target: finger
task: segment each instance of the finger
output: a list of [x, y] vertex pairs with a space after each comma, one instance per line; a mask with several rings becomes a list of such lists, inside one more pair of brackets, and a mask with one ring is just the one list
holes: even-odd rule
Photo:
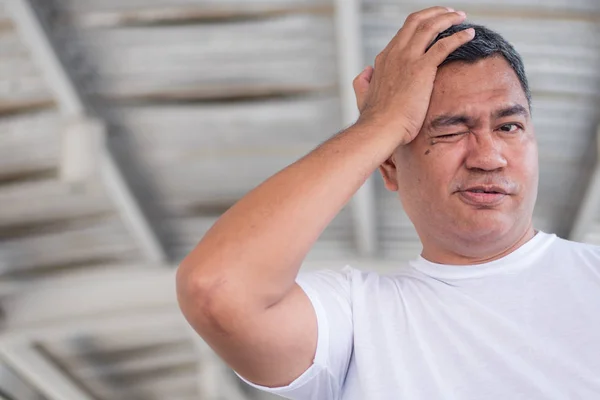
[[421, 22], [428, 20], [437, 16], [445, 14], [449, 12], [454, 12], [455, 10], [448, 7], [443, 7], [438, 6], [425, 9], [415, 13], [410, 14], [406, 19], [402, 30], [406, 31], [411, 37], [414, 32]]
[[406, 19], [402, 27], [391, 40], [386, 49], [391, 46], [395, 46], [404, 47], [413, 35], [419, 23], [439, 15], [455, 11], [451, 8], [438, 6], [429, 8], [410, 14]]
[[371, 66], [367, 66], [364, 72], [364, 79], [370, 83], [373, 76], [374, 70], [375, 69]]
[[475, 31], [472, 27], [454, 34], [438, 41], [427, 51], [426, 56], [439, 66], [450, 54], [464, 44], [472, 40], [475, 36]]
[[452, 26], [462, 23], [466, 18], [466, 14], [461, 11], [456, 12], [451, 12], [437, 16], [421, 22], [417, 27], [414, 35], [409, 45], [416, 54], [420, 55], [424, 54], [427, 48], [434, 40], [438, 35]]
[[361, 111], [364, 107], [366, 96], [368, 92], [370, 83], [373, 73], [374, 69], [369, 66], [354, 79], [353, 86], [359, 111]]

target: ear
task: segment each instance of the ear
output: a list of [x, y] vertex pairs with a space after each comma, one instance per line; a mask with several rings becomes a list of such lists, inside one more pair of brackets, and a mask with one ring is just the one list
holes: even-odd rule
[[381, 174], [386, 188], [390, 191], [397, 192], [399, 188], [397, 181], [397, 169], [393, 154], [378, 168]]

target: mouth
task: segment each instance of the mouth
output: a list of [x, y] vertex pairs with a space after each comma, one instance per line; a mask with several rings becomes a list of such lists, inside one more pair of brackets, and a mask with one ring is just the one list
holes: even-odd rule
[[468, 204], [476, 206], [492, 207], [501, 203], [508, 194], [507, 191], [500, 187], [496, 186], [473, 186], [458, 192], [462, 200]]

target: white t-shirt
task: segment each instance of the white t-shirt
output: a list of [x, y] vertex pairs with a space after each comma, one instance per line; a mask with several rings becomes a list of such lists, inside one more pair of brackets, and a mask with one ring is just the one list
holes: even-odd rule
[[341, 272], [323, 271], [300, 275], [298, 282], [310, 298], [318, 318], [318, 343], [313, 365], [289, 386], [278, 388], [255, 387], [292, 399], [395, 400], [429, 400], [446, 399], [467, 400], [600, 399], [600, 247], [571, 242], [540, 232], [532, 240], [504, 258], [480, 265], [454, 266], [431, 263], [421, 257], [391, 275], [362, 272], [346, 266]]

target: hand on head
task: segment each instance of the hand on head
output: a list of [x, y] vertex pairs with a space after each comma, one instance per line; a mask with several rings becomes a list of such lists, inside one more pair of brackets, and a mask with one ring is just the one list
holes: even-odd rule
[[442, 7], [433, 7], [410, 15], [404, 25], [381, 53], [376, 57], [375, 68], [367, 67], [354, 81], [354, 88], [357, 99], [357, 104], [361, 114], [360, 120], [379, 125], [391, 126], [402, 135], [401, 144], [406, 144], [413, 140], [421, 128], [427, 111], [438, 66], [445, 60], [448, 55], [474, 37], [474, 29], [468, 29], [440, 40], [428, 50], [427, 49], [440, 33], [452, 26], [459, 24], [465, 20], [466, 14]]

